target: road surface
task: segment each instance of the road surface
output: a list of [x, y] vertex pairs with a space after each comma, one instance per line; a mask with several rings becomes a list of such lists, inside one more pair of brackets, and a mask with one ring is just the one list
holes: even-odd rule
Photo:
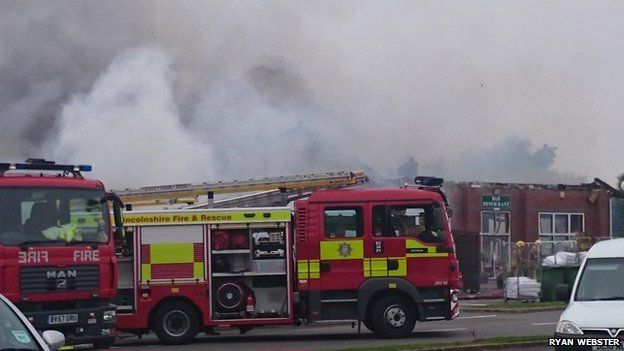
[[500, 336], [523, 335], [545, 335], [552, 334], [561, 311], [550, 311], [519, 314], [465, 312], [457, 320], [417, 323], [415, 330], [410, 338], [395, 340], [376, 339], [363, 325], [361, 334], [357, 335], [357, 328], [353, 328], [349, 325], [330, 325], [267, 327], [254, 329], [241, 336], [238, 330], [224, 330], [217, 336], [200, 334], [195, 342], [184, 347], [160, 345], [154, 335], [145, 336], [141, 339], [134, 337], [120, 339], [114, 348], [116, 350], [140, 351], [145, 350], [186, 350], [269, 351], [292, 351], [325, 350], [356, 347], [372, 347], [391, 344], [432, 343], [467, 340]]

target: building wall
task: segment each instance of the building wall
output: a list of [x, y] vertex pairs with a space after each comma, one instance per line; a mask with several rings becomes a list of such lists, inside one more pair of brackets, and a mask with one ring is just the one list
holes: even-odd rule
[[584, 213], [585, 233], [593, 237], [608, 237], [610, 233], [609, 208], [610, 193], [605, 189], [575, 187], [559, 190], [555, 188], [540, 188], [520, 187], [516, 185], [472, 187], [463, 183], [457, 184], [450, 183], [444, 186], [453, 212], [452, 221], [453, 231], [459, 235], [480, 235], [481, 228], [482, 195], [498, 194], [511, 196], [510, 225], [511, 241], [534, 241], [538, 239], [539, 231], [539, 212]]
[[[611, 190], [595, 184], [570, 186], [515, 184], [472, 183], [448, 183], [444, 185], [453, 213], [451, 223], [456, 242], [457, 252], [460, 263], [460, 269], [464, 278], [464, 289], [474, 291], [479, 289], [479, 284], [497, 276], [503, 272], [513, 268], [511, 250], [513, 243], [518, 241], [533, 242], [539, 238], [539, 214], [544, 212], [551, 213], [583, 213], [585, 234], [596, 239], [610, 236], [610, 206]], [[510, 240], [498, 238], [485, 238], [481, 236], [482, 195], [510, 195], [510, 221]]]

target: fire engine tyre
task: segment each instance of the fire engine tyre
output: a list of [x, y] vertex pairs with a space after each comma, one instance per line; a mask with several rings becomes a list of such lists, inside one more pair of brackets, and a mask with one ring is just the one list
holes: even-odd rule
[[198, 311], [191, 305], [182, 301], [172, 301], [164, 304], [159, 308], [153, 316], [152, 324], [152, 328], [162, 343], [171, 345], [188, 343], [194, 339], [200, 329], [200, 317]]
[[409, 336], [413, 331], [416, 321], [414, 307], [413, 303], [402, 297], [393, 295], [383, 297], [373, 306], [370, 317], [374, 331], [377, 335], [383, 338], [400, 338]]

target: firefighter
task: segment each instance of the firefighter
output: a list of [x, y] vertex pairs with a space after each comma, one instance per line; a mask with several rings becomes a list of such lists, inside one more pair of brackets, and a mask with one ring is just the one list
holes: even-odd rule
[[422, 232], [418, 235], [418, 239], [424, 242], [430, 243], [431, 242], [439, 242], [439, 237], [437, 231], [434, 231], [430, 223], [432, 221], [428, 221], [426, 213], [424, 211], [419, 214], [419, 225]]
[[74, 240], [78, 241], [82, 240], [79, 230], [76, 225], [72, 223], [67, 223], [69, 224], [53, 226], [42, 231], [43, 235], [47, 238], [51, 240], [61, 240], [69, 242]]
[[342, 223], [338, 223], [334, 231], [330, 233], [330, 237], [333, 238], [342, 238], [346, 237], [346, 228], [344, 224]]
[[403, 222], [403, 218], [405, 217], [405, 213], [406, 209], [392, 208], [390, 212], [390, 221], [392, 229], [393, 234], [398, 237], [405, 236], [405, 228]]
[[55, 208], [50, 204], [43, 202], [38, 202], [32, 205], [30, 218], [24, 223], [24, 230], [31, 236], [37, 237], [37, 240], [57, 240], [70, 241], [79, 237], [79, 235], [77, 227], [71, 223], [63, 225], [58, 225], [58, 221]]
[[31, 210], [31, 214], [24, 224], [24, 229], [28, 234], [35, 235], [41, 235], [44, 230], [51, 227], [55, 225], [56, 217], [54, 213], [54, 209], [50, 207], [47, 203], [43, 202], [37, 202], [33, 204]]
[[384, 215], [383, 208], [379, 208], [374, 210], [373, 217], [374, 215], [373, 223], [374, 221], [373, 228], [373, 235], [376, 237], [380, 237], [384, 236]]

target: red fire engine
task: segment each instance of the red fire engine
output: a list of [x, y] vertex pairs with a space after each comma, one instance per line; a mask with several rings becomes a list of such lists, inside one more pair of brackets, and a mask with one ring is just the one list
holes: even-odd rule
[[112, 194], [107, 194], [101, 182], [83, 178], [80, 172], [91, 171], [91, 166], [58, 165], [50, 161], [28, 159], [26, 163], [0, 163], [0, 292], [18, 306], [38, 330], [53, 329], [63, 332], [68, 343], [94, 343], [96, 347], [108, 347], [115, 339], [116, 308], [109, 302], [116, 293], [117, 279], [117, 265], [112, 227], [109, 218], [109, 201], [113, 201], [118, 225], [121, 231], [120, 200]]
[[402, 337], [411, 333], [416, 321], [451, 320], [459, 314], [457, 294], [461, 283], [453, 238], [449, 227], [446, 201], [439, 187], [442, 179], [426, 178], [419, 185], [393, 189], [350, 189], [317, 191], [307, 198], [296, 201], [294, 214], [286, 207], [222, 209], [191, 209], [124, 212], [126, 257], [120, 258], [118, 329], [140, 334], [154, 331], [163, 343], [174, 344], [189, 342], [201, 331], [209, 331], [218, 326], [235, 326], [246, 332], [254, 326], [305, 323], [320, 321], [343, 321], [360, 322], [381, 337]]

